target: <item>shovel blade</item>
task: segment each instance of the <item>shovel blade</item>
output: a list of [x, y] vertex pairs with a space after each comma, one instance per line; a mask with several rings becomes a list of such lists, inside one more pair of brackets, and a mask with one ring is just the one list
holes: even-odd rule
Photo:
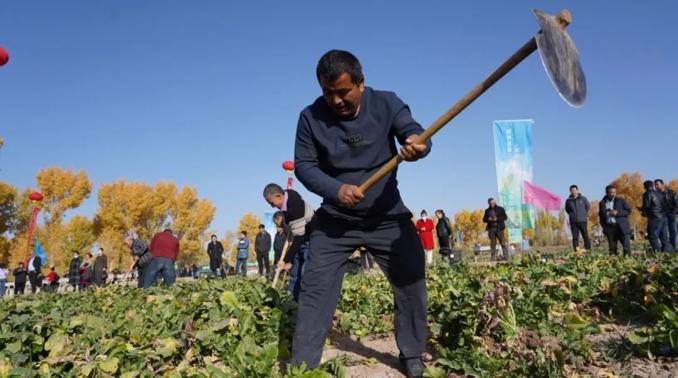
[[586, 80], [580, 63], [578, 51], [573, 41], [557, 17], [533, 8], [533, 12], [542, 29], [535, 37], [542, 63], [548, 76], [556, 89], [565, 102], [574, 107], [580, 107], [585, 103], [587, 91]]

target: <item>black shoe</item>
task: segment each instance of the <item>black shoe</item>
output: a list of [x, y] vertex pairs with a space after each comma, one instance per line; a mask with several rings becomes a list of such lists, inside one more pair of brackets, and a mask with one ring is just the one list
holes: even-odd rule
[[423, 377], [425, 367], [421, 358], [416, 357], [414, 358], [410, 358], [406, 359], [404, 358], [400, 358], [400, 362], [403, 369], [407, 378], [418, 378]]

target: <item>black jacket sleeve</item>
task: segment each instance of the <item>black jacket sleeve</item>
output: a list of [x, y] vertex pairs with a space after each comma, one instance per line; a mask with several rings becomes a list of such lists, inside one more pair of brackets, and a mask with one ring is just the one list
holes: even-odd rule
[[312, 192], [331, 202], [336, 203], [339, 190], [342, 184], [340, 181], [328, 175], [320, 168], [319, 157], [319, 151], [314, 141], [310, 124], [302, 112], [298, 122], [295, 141], [295, 174], [301, 183]]

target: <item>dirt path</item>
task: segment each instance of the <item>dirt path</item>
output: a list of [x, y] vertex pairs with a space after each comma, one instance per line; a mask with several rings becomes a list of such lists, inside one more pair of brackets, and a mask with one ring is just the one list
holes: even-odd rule
[[[608, 377], [673, 378], [678, 378], [678, 358], [650, 360], [631, 355], [625, 349], [623, 337], [628, 331], [627, 327], [616, 325], [602, 325], [603, 333], [589, 337], [588, 341], [592, 343], [595, 363], [590, 366], [581, 366], [577, 376]], [[405, 376], [399, 371], [398, 349], [392, 335], [379, 338], [369, 338], [358, 341], [347, 336], [335, 334], [331, 336], [332, 345], [325, 348], [322, 358], [323, 362], [335, 358], [343, 358], [347, 363], [346, 378], [401, 378]], [[425, 356], [425, 360], [430, 360], [430, 356]]]
[[350, 360], [349, 366], [346, 369], [346, 378], [366, 378], [370, 377], [381, 378], [401, 378], [405, 376], [399, 371], [398, 350], [394, 338], [391, 336], [383, 338], [374, 338], [357, 341], [345, 335], [331, 335], [332, 345], [324, 349], [322, 360], [325, 361], [340, 357]]

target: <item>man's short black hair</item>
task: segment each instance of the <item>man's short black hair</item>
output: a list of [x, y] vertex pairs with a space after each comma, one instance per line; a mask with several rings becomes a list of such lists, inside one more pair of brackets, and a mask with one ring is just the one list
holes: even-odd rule
[[570, 190], [574, 189], [573, 188], [578, 190], [578, 186], [573, 184], [573, 185], [570, 186], [569, 189]]
[[348, 73], [355, 85], [364, 83], [364, 78], [361, 65], [358, 59], [354, 55], [347, 51], [341, 50], [330, 50], [321, 57], [317, 65], [316, 73], [319, 83], [326, 82], [334, 82], [340, 76], [345, 73]]
[[276, 211], [273, 216], [273, 219], [283, 218], [285, 214], [285, 212], [281, 211]]
[[210, 237], [210, 239], [212, 238], [216, 238], [218, 237], [214, 234], [213, 233]]
[[284, 189], [283, 191], [282, 187], [277, 184], [273, 183], [270, 183], [265, 186], [263, 193], [264, 198], [267, 198], [274, 195], [279, 194], [284, 194]]
[[242, 229], [241, 234], [247, 236], [247, 231], [243, 230]]
[[263, 224], [261, 224], [257, 227], [260, 229], [265, 229], [265, 225]]
[[493, 197], [489, 197], [491, 198], [488, 198], [487, 202], [489, 203], [495, 199]]
[[655, 184], [659, 183], [663, 185], [664, 183], [665, 182], [661, 179], [655, 179], [654, 182]]
[[100, 246], [98, 250], [103, 253], [104, 251], [105, 250], [101, 247]]
[[610, 184], [611, 185], [607, 185], [605, 188], [605, 190], [606, 194], [609, 190], [613, 189], [617, 189], [616, 188], [614, 185]]
[[651, 180], [646, 180], [643, 185], [646, 190], [653, 189], [654, 187], [654, 182]]

